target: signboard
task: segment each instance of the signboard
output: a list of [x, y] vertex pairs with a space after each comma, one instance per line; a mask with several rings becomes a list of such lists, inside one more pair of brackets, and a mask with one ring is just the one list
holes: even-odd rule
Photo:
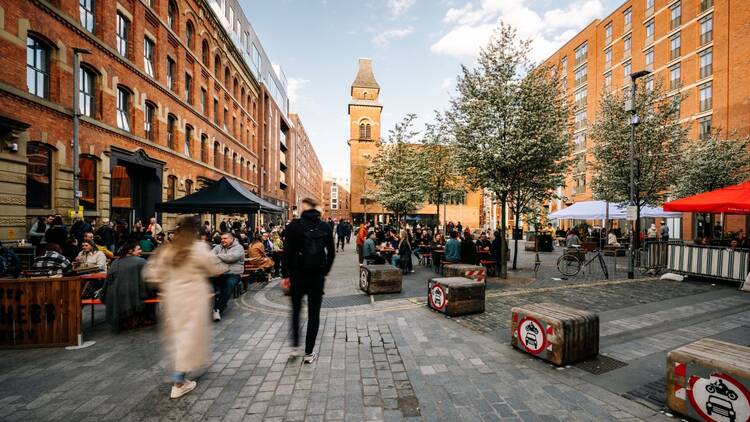
[[637, 218], [637, 206], [629, 205], [627, 208], [627, 220], [631, 221], [635, 221]]
[[447, 300], [443, 286], [438, 284], [434, 284], [430, 289], [430, 293], [429, 298], [431, 304], [433, 308], [439, 311], [443, 310], [447, 304]]
[[708, 379], [695, 375], [690, 376], [687, 392], [688, 397], [694, 411], [705, 421], [722, 422], [726, 421], [737, 422], [750, 420], [750, 393], [744, 385], [727, 374], [719, 373], [712, 373]]
[[530, 353], [536, 355], [540, 354], [547, 347], [547, 339], [545, 330], [541, 323], [535, 318], [527, 316], [520, 320], [517, 328], [516, 335], [518, 340], [525, 350]]
[[369, 284], [369, 272], [363, 266], [360, 271], [360, 289], [364, 291], [367, 291]]
[[76, 345], [80, 331], [81, 315], [80, 297], [81, 283], [80, 278], [74, 277], [61, 278], [0, 279], [0, 347], [35, 347]]

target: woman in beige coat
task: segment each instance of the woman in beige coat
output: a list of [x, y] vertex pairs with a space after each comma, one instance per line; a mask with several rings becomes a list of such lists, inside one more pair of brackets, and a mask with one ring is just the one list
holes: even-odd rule
[[172, 242], [157, 249], [157, 253], [150, 258], [144, 270], [144, 279], [157, 284], [161, 292], [164, 311], [162, 315], [167, 346], [174, 358], [174, 383], [170, 394], [170, 398], [179, 398], [193, 390], [197, 382], [185, 379], [186, 372], [197, 369], [205, 364], [209, 357], [210, 327], [209, 329], [211, 289], [208, 278], [225, 272], [226, 268], [208, 248], [206, 244], [198, 240], [200, 221], [193, 217], [186, 217], [181, 219]]

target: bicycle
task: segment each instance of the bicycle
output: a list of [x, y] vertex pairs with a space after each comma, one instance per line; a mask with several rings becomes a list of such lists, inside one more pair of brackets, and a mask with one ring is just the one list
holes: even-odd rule
[[570, 249], [566, 249], [563, 255], [558, 258], [557, 265], [558, 271], [562, 274], [568, 277], [572, 277], [577, 275], [583, 267], [589, 267], [594, 260], [598, 260], [603, 273], [606, 279], [609, 279], [608, 270], [603, 255], [599, 249], [595, 250], [594, 256], [590, 259], [586, 260], [584, 251], [583, 259], [579, 256], [582, 249], [576, 247], [574, 252]]

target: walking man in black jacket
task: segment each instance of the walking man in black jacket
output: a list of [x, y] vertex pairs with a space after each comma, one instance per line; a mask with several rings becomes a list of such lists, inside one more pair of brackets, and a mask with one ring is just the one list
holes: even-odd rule
[[290, 286], [292, 302], [292, 318], [293, 346], [297, 354], [299, 345], [299, 319], [303, 296], [307, 295], [308, 315], [307, 334], [306, 332], [304, 363], [311, 363], [315, 361], [318, 355], [314, 351], [316, 339], [319, 327], [320, 311], [324, 287], [325, 278], [332, 266], [335, 258], [335, 248], [331, 226], [320, 219], [321, 213], [315, 208], [319, 205], [314, 199], [304, 198], [301, 204], [301, 218], [293, 220], [285, 229], [285, 234], [282, 265], [282, 277], [290, 282]]

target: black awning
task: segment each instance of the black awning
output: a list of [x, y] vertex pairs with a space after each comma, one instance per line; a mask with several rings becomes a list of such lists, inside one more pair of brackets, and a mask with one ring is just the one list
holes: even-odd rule
[[247, 214], [259, 211], [267, 213], [282, 213], [283, 209], [259, 197], [247, 189], [238, 181], [225, 177], [203, 189], [192, 194], [172, 201], [157, 203], [155, 209], [160, 212], [183, 213], [206, 213], [213, 214], [217, 213], [230, 214]]

